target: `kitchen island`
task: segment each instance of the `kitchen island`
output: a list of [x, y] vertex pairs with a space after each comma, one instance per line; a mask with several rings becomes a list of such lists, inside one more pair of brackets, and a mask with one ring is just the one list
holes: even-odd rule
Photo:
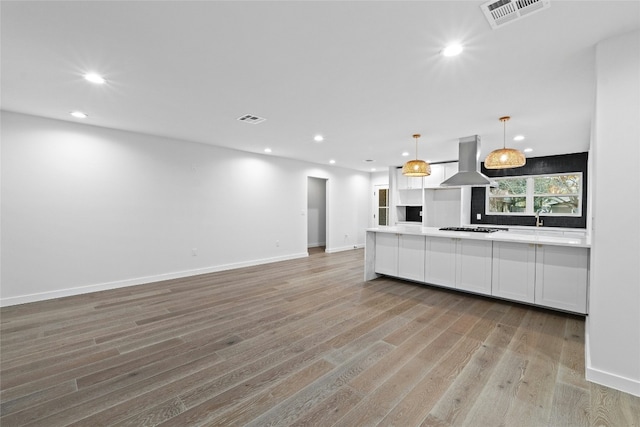
[[555, 230], [535, 229], [488, 232], [460, 231], [447, 231], [432, 227], [410, 226], [372, 228], [367, 230], [365, 250], [365, 280], [372, 280], [382, 275], [390, 276], [425, 284], [438, 286], [581, 314], [588, 314], [587, 296], [588, 292], [590, 239], [582, 233], [569, 230]]

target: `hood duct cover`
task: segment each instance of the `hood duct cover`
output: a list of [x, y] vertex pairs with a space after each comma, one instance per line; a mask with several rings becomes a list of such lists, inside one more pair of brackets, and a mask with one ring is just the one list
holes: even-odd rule
[[479, 186], [491, 186], [495, 185], [489, 178], [480, 172], [480, 162], [479, 158], [480, 154], [480, 137], [475, 135], [459, 139], [459, 172], [454, 175], [440, 184], [443, 187]]

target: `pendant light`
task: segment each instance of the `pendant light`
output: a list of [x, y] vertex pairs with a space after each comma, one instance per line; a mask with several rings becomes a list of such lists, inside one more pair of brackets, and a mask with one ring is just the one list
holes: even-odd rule
[[487, 169], [501, 169], [521, 167], [525, 165], [526, 161], [525, 155], [517, 149], [506, 148], [506, 122], [511, 118], [508, 116], [498, 118], [503, 124], [503, 148], [492, 151], [486, 158], [484, 162], [484, 167]]
[[418, 138], [422, 135], [418, 134], [414, 134], [412, 138], [415, 138], [416, 148], [416, 159], [414, 160], [407, 161], [404, 165], [402, 169], [402, 174], [406, 176], [413, 177], [420, 177], [429, 176], [431, 173], [431, 169], [429, 163], [418, 159]]

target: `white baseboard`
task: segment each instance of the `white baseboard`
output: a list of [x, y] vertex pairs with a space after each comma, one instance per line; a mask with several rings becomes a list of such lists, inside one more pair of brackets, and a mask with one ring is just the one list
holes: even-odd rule
[[364, 244], [359, 244], [357, 245], [346, 246], [340, 247], [332, 248], [328, 248], [324, 251], [327, 253], [333, 253], [351, 250], [364, 248]]
[[585, 363], [586, 367], [585, 372], [585, 376], [586, 380], [601, 385], [608, 387], [636, 396], [640, 397], [640, 381], [624, 377], [592, 367], [590, 353], [588, 327], [585, 334]]
[[243, 262], [177, 272], [168, 273], [109, 282], [45, 292], [18, 296], [5, 298], [0, 298], [0, 307], [16, 305], [82, 294], [150, 283], [167, 280], [187, 277], [216, 272], [271, 263], [307, 257], [309, 253], [305, 252], [278, 257], [267, 258]]
[[627, 393], [635, 396], [640, 397], [640, 381], [633, 380], [625, 377], [620, 376], [593, 368], [587, 366], [586, 371], [586, 380]]

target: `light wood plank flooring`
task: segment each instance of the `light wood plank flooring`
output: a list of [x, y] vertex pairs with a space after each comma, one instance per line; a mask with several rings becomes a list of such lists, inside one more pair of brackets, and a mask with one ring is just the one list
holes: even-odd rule
[[393, 426], [640, 426], [640, 398], [584, 381], [584, 318], [385, 278], [363, 283], [363, 250], [333, 254], [314, 253], [308, 258], [5, 308], [1, 312], [1, 426], [201, 426]]

